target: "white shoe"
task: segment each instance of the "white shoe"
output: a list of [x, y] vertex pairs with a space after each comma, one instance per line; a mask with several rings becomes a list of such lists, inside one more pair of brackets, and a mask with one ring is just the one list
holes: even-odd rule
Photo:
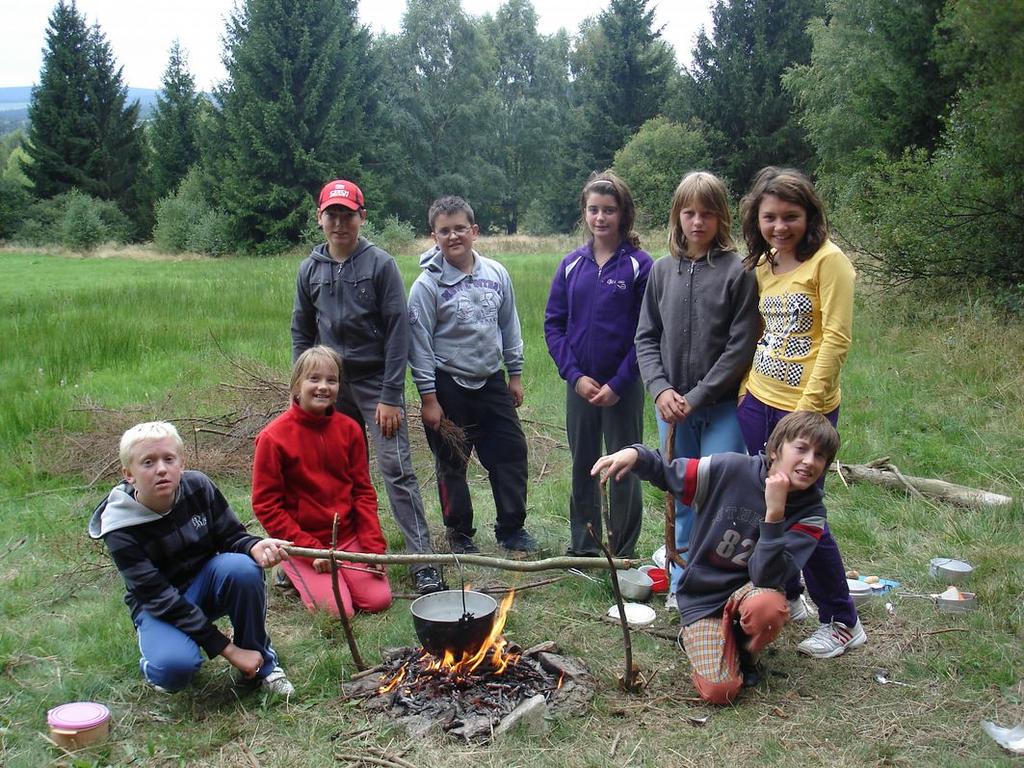
[[832, 658], [842, 654], [848, 649], [858, 648], [867, 642], [867, 636], [859, 619], [852, 629], [841, 622], [833, 622], [829, 624], [821, 624], [815, 632], [797, 646], [797, 650], [812, 657], [822, 659]]
[[788, 601], [789, 611], [789, 620], [795, 622], [802, 622], [809, 618], [810, 614], [809, 607], [802, 593], [794, 599]]
[[677, 599], [675, 593], [670, 591], [666, 597], [665, 603], [665, 607], [667, 611], [674, 611], [678, 612]]
[[295, 688], [289, 680], [283, 668], [279, 666], [275, 666], [271, 673], [267, 677], [260, 679], [260, 684], [263, 691], [273, 694], [283, 696], [290, 696], [295, 693]]

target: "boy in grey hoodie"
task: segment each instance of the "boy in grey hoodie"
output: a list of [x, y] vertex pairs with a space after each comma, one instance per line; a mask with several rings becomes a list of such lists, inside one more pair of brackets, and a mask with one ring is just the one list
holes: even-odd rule
[[[422, 404], [422, 419], [429, 445], [435, 456], [437, 483], [449, 545], [455, 553], [479, 552], [474, 542], [473, 509], [466, 478], [469, 450], [473, 447], [488, 473], [496, 508], [495, 536], [499, 544], [507, 549], [529, 552], [539, 549], [537, 543], [525, 529], [527, 485], [527, 443], [515, 409], [523, 403], [522, 379], [523, 346], [512, 284], [507, 270], [498, 262], [482, 257], [471, 248], [479, 232], [471, 206], [460, 197], [444, 196], [430, 206], [429, 219], [435, 246], [420, 256], [422, 272], [413, 285], [409, 297], [410, 367]], [[440, 435], [440, 423], [445, 416], [463, 430], [469, 446], [456, 446]], [[509, 376], [507, 385], [502, 370], [503, 362]]]
[[[141, 673], [152, 688], [171, 693], [187, 686], [203, 662], [200, 649], [210, 658], [221, 655], [247, 679], [258, 680], [265, 691], [288, 696], [294, 691], [272, 648], [265, 628], [266, 600], [262, 569], [274, 566], [287, 556], [280, 546], [291, 543], [249, 535], [212, 481], [200, 472], [184, 470], [182, 441], [174, 426], [165, 422], [147, 422], [126, 430], [119, 444], [124, 480], [97, 506], [89, 522], [90, 537], [104, 540], [127, 589], [125, 598], [138, 634]], [[212, 623], [221, 615], [229, 615], [235, 633], [231, 640]]]
[[[404, 408], [404, 391], [408, 349], [404, 285], [393, 256], [359, 235], [367, 214], [362, 190], [349, 180], [334, 180], [324, 186], [319, 197], [317, 220], [327, 242], [317, 246], [299, 266], [291, 327], [293, 363], [306, 350], [319, 343], [336, 350], [344, 362], [343, 382], [336, 405], [338, 411], [354, 419], [373, 440], [374, 450], [393, 515], [410, 553], [423, 554], [432, 552], [419, 484], [413, 471]], [[430, 564], [419, 564], [410, 568], [417, 591], [422, 595], [445, 588], [439, 572]]]

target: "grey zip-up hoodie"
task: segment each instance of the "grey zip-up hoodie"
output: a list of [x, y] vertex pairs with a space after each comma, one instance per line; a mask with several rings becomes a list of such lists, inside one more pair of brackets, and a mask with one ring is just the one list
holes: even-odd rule
[[654, 400], [666, 389], [673, 388], [683, 395], [694, 409], [736, 398], [741, 381], [750, 367], [760, 330], [756, 278], [744, 266], [735, 251], [717, 251], [694, 261], [665, 256], [656, 261], [649, 275], [636, 332], [635, 343], [640, 375]]
[[414, 381], [420, 395], [435, 392], [435, 370], [441, 370], [450, 374], [460, 386], [478, 390], [504, 363], [509, 375], [520, 375], [523, 364], [523, 344], [511, 278], [502, 264], [473, 252], [474, 262], [472, 273], [468, 275], [446, 262], [439, 247], [435, 246], [420, 256], [421, 273], [410, 290], [408, 315], [411, 329], [409, 359]]
[[360, 236], [353, 254], [341, 264], [330, 257], [326, 244], [318, 245], [299, 266], [291, 327], [293, 362], [305, 350], [316, 344], [324, 344], [336, 350], [343, 358], [346, 376], [354, 380], [383, 375], [381, 402], [390, 405], [403, 405], [408, 342], [407, 312], [403, 282], [397, 265], [390, 254]]

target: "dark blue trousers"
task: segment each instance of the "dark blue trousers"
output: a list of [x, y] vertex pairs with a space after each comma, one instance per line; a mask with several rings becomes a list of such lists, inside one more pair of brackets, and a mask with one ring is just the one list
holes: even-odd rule
[[[213, 620], [227, 614], [234, 629], [234, 644], [241, 648], [263, 652], [264, 662], [256, 678], [268, 677], [278, 662], [265, 627], [266, 609], [266, 591], [262, 570], [249, 555], [237, 553], [222, 553], [210, 558], [183, 595]], [[177, 691], [188, 685], [203, 663], [202, 650], [186, 633], [142, 610], [135, 618], [141, 656], [140, 669], [146, 680], [169, 691]]]

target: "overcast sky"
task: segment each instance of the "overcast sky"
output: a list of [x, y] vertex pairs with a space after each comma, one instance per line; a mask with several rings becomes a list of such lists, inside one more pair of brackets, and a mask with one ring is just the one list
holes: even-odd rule
[[[77, 0], [77, 6], [90, 23], [99, 23], [122, 67], [127, 86], [158, 89], [173, 38], [178, 38], [189, 53], [189, 65], [200, 89], [207, 90], [225, 76], [220, 60], [221, 42], [226, 17], [236, 0]], [[0, 17], [4, 31], [0, 55], [0, 86], [24, 86], [38, 83], [47, 22], [56, 0], [0, 0]], [[688, 63], [694, 37], [702, 26], [710, 27], [710, 0], [655, 0], [657, 24], [664, 25], [663, 37], [675, 47], [679, 62]], [[563, 27], [574, 35], [581, 20], [606, 8], [607, 0], [534, 0], [541, 33], [550, 34]], [[360, 18], [375, 31], [398, 32], [406, 0], [360, 0]], [[501, 0], [461, 0], [465, 12], [477, 16], [496, 11]]]

